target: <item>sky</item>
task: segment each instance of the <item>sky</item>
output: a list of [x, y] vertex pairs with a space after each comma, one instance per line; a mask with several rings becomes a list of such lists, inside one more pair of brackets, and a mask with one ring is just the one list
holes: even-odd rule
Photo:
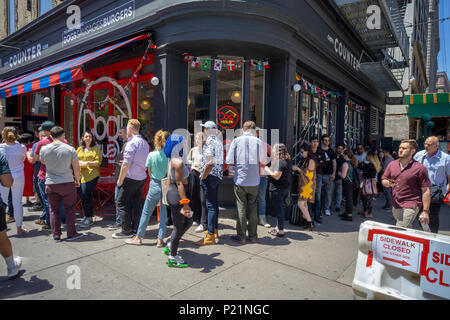
[[[439, 23], [440, 35], [440, 51], [438, 57], [438, 71], [446, 71], [448, 76], [450, 77], [450, 20], [446, 20]], [[440, 0], [439, 11], [440, 19], [450, 17], [450, 0]]]

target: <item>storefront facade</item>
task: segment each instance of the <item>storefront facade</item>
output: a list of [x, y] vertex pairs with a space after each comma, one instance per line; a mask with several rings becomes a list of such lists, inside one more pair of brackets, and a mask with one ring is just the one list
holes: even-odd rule
[[[301, 0], [253, 1], [187, 1], [107, 0], [101, 1], [68, 1], [2, 41], [5, 44], [29, 43], [20, 50], [5, 50], [0, 53], [0, 93], [2, 100], [4, 120], [20, 122], [21, 130], [28, 129], [33, 122], [49, 118], [66, 127], [68, 141], [78, 146], [80, 134], [85, 130], [93, 130], [101, 144], [106, 158], [104, 166], [112, 167], [112, 158], [116, 151], [118, 129], [132, 116], [143, 122], [143, 133], [150, 141], [155, 131], [162, 128], [169, 130], [184, 128], [193, 133], [201, 122], [209, 120], [218, 121], [236, 130], [247, 120], [254, 120], [260, 128], [279, 129], [279, 138], [294, 154], [300, 141], [314, 135], [330, 134], [333, 144], [344, 143], [353, 148], [359, 141], [379, 146], [383, 135], [385, 104], [385, 93], [358, 68], [364, 48], [326, 2]], [[40, 68], [75, 58], [131, 38], [148, 34], [157, 48], [149, 48], [149, 39], [139, 39], [79, 65], [82, 73], [69, 82], [58, 81], [43, 88], [20, 83], [20, 77], [28, 73], [39, 73]], [[81, 8], [81, 29], [77, 31], [66, 29], [74, 17], [66, 9], [74, 3]], [[19, 85], [13, 89], [6, 79], [19, 78]], [[156, 76], [160, 82], [154, 86], [150, 80]], [[48, 103], [44, 101], [45, 96], [51, 99]]]

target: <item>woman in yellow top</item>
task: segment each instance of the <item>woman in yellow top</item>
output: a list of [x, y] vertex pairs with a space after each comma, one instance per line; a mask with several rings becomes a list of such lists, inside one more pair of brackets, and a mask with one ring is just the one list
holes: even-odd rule
[[84, 132], [82, 136], [82, 141], [81, 146], [77, 149], [77, 153], [81, 170], [81, 184], [78, 190], [78, 194], [80, 195], [84, 214], [84, 219], [77, 225], [82, 228], [87, 228], [93, 224], [93, 210], [91, 198], [91, 195], [97, 183], [100, 173], [100, 166], [102, 162], [102, 153], [100, 149], [97, 145], [94, 137], [91, 132]]

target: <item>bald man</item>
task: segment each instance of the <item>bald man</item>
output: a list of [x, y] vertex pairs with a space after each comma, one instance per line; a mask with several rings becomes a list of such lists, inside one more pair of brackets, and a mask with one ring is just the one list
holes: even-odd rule
[[[426, 139], [424, 146], [425, 146], [425, 150], [418, 152], [414, 157], [415, 160], [423, 164], [427, 168], [430, 181], [433, 186], [439, 186], [442, 190], [442, 195], [444, 195], [448, 192], [450, 192], [450, 156], [439, 149], [439, 139], [435, 136], [431, 136]], [[439, 214], [441, 203], [435, 203], [431, 202], [429, 215], [430, 221], [429, 226], [432, 233], [437, 233], [439, 228]]]

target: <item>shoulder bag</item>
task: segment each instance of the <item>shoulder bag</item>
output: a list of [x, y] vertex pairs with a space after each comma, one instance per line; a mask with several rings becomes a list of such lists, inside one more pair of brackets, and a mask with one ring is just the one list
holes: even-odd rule
[[[430, 193], [431, 203], [434, 204], [440, 204], [442, 201], [444, 197], [442, 191], [442, 187], [438, 185], [433, 185], [428, 189], [430, 189]], [[426, 155], [427, 154], [425, 154], [422, 159], [421, 164], [423, 165]]]

